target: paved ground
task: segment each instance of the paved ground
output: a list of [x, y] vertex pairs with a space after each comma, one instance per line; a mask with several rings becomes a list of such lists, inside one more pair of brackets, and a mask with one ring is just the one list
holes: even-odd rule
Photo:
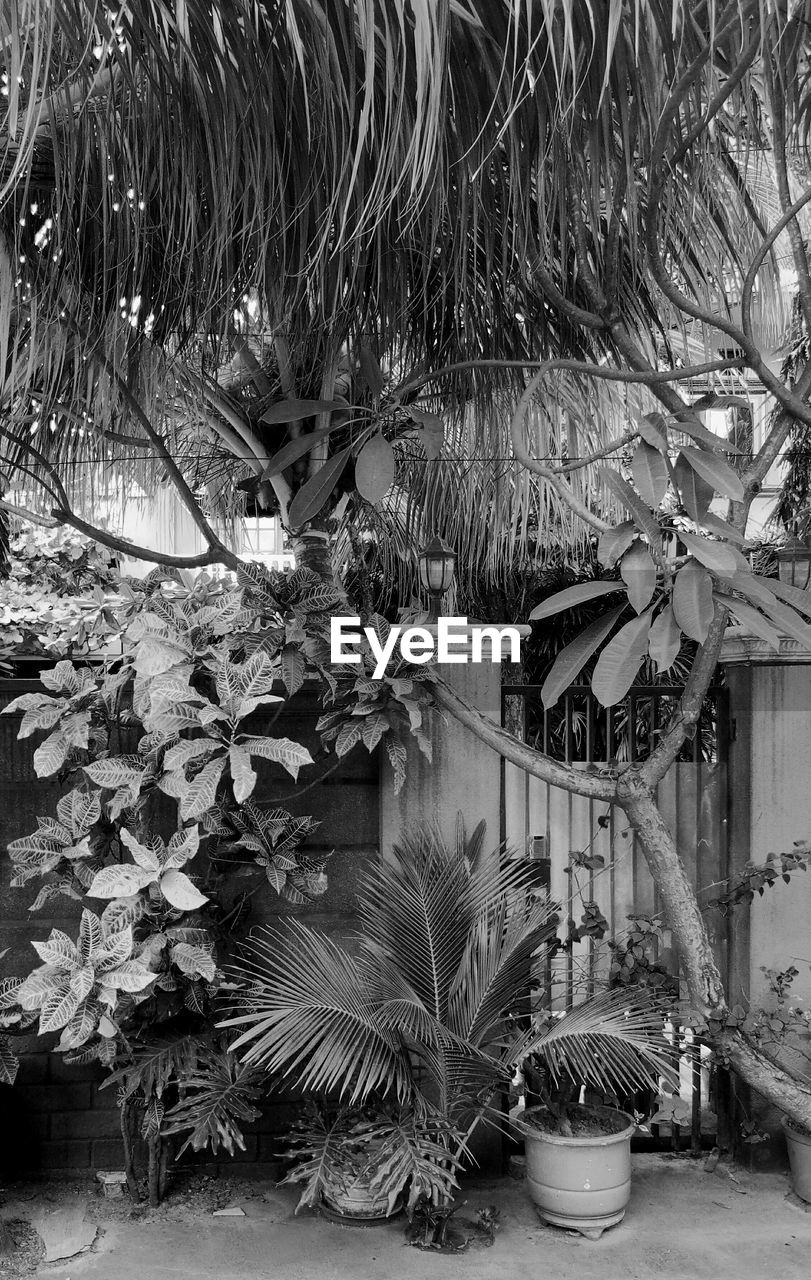
[[42, 1262], [35, 1274], [53, 1280], [441, 1280], [511, 1280], [515, 1277], [549, 1277], [555, 1280], [682, 1280], [807, 1280], [811, 1272], [811, 1216], [787, 1201], [788, 1180], [779, 1174], [710, 1173], [686, 1158], [635, 1156], [632, 1200], [624, 1222], [596, 1242], [541, 1224], [530, 1203], [524, 1182], [508, 1179], [467, 1185], [465, 1214], [492, 1203], [500, 1208], [502, 1225], [492, 1247], [472, 1246], [463, 1255], [443, 1256], [422, 1252], [404, 1244], [402, 1221], [369, 1229], [342, 1227], [305, 1213], [295, 1218], [293, 1193], [260, 1184], [230, 1185], [230, 1207], [242, 1207], [245, 1216], [213, 1216], [211, 1201], [194, 1195], [153, 1215], [126, 1216], [131, 1210], [120, 1203], [107, 1204], [74, 1189], [68, 1203], [41, 1198], [7, 1203], [2, 1216], [28, 1217], [46, 1238], [50, 1258], [60, 1251], [59, 1232], [70, 1231], [69, 1247], [79, 1243], [83, 1251], [63, 1261]]

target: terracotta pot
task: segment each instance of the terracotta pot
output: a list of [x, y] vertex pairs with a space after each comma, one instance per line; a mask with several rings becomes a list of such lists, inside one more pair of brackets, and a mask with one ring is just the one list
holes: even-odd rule
[[[590, 1238], [599, 1238], [604, 1229], [622, 1221], [630, 1194], [630, 1140], [636, 1129], [633, 1119], [626, 1113], [605, 1106], [579, 1106], [570, 1110], [584, 1115], [612, 1117], [624, 1123], [619, 1131], [595, 1136], [567, 1137], [530, 1128], [524, 1129], [527, 1177], [532, 1199], [547, 1223], [579, 1231]], [[548, 1114], [543, 1106], [525, 1111], [524, 1119], [530, 1123], [534, 1115]]]
[[792, 1178], [793, 1189], [800, 1198], [811, 1203], [811, 1135], [792, 1127], [787, 1117], [783, 1116], [781, 1122], [786, 1138]]

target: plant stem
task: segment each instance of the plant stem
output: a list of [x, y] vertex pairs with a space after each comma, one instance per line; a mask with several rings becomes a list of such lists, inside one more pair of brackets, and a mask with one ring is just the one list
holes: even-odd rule
[[124, 1161], [125, 1171], [129, 1193], [132, 1200], [136, 1204], [142, 1201], [137, 1179], [133, 1153], [132, 1132], [132, 1120], [133, 1110], [130, 1098], [126, 1100], [120, 1105], [120, 1127], [124, 1151]]

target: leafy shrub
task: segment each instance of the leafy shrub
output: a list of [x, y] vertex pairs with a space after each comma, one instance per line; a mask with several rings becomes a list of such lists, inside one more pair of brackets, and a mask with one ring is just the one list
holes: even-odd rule
[[[229, 873], [250, 864], [258, 886], [265, 882], [290, 902], [301, 904], [326, 890], [326, 857], [304, 856], [299, 846], [316, 823], [254, 799], [259, 770], [278, 765], [293, 778], [313, 761], [307, 746], [252, 725], [257, 708], [280, 707], [320, 665], [322, 620], [338, 596], [306, 570], [283, 576], [248, 565], [238, 582], [198, 577], [193, 583], [159, 570], [130, 585], [120, 611], [122, 652], [95, 669], [63, 660], [41, 676], [45, 691], [22, 694], [5, 711], [22, 714], [20, 735], [45, 734], [33, 757], [38, 777], [55, 777], [67, 787], [54, 816], [40, 816], [36, 831], [11, 842], [12, 886], [41, 881], [32, 911], [62, 895], [83, 904], [77, 938], [58, 930], [33, 945], [42, 963], [25, 977], [7, 979], [0, 989], [0, 1028], [60, 1033], [57, 1048], [72, 1062], [98, 1060], [127, 1080], [121, 1105], [140, 1104], [143, 1136], [156, 1141], [162, 1132], [190, 1131], [190, 1145], [241, 1145], [239, 1122], [251, 1113], [256, 1085], [210, 1034], [224, 966], [244, 928], [248, 889], [228, 905]], [[171, 1122], [164, 1122], [165, 1099], [179, 1085], [185, 1094]], [[7, 1040], [0, 1053], [5, 1079], [14, 1079], [13, 1057]], [[215, 1083], [227, 1095], [214, 1104]]]

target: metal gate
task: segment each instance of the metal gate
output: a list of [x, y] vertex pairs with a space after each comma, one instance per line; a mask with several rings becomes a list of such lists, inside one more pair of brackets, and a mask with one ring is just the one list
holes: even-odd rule
[[[502, 838], [511, 856], [525, 857], [535, 865], [535, 882], [561, 904], [563, 930], [568, 944], [550, 960], [541, 985], [554, 1008], [566, 1009], [607, 981], [623, 982], [622, 966], [644, 965], [650, 972], [648, 978], [678, 987], [679, 959], [668, 930], [660, 923], [658, 895], [643, 854], [621, 809], [555, 788], [505, 761], [502, 765]], [[587, 686], [572, 686], [554, 708], [543, 709], [540, 686], [514, 684], [503, 688], [502, 720], [507, 729], [554, 758], [584, 768], [596, 762], [618, 768], [647, 755], [670, 720], [683, 691], [680, 686], [634, 686], [623, 703], [608, 709], [600, 707]], [[657, 801], [703, 908], [721, 894], [729, 874], [727, 837], [729, 713], [728, 690], [715, 684], [710, 690], [695, 734], [657, 788]], [[689, 1032], [674, 1026], [669, 1033], [683, 1074], [679, 1101], [673, 1103], [671, 1133], [678, 1135], [680, 1125], [691, 1127], [694, 1149], [701, 1140], [702, 1119], [706, 1131], [709, 1078], [699, 1047]], [[704, 914], [721, 973], [727, 972], [727, 917], [711, 909]]]

